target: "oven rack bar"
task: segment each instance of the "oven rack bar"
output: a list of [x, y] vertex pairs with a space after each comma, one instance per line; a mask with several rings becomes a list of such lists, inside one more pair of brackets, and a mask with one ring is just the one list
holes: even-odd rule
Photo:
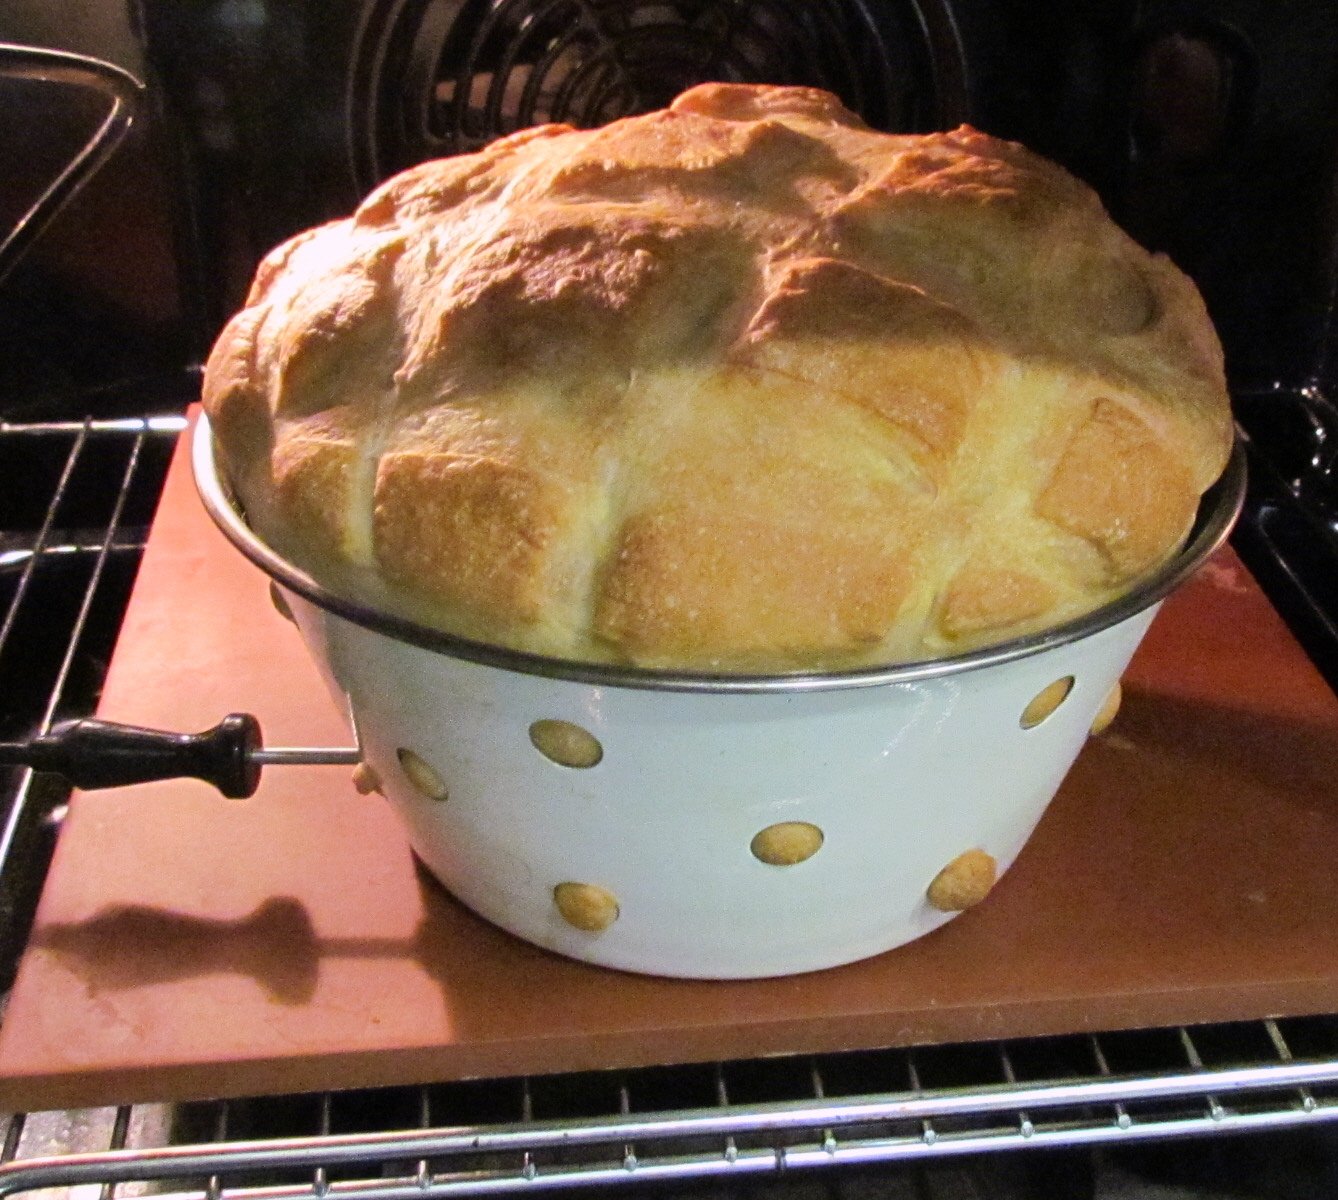
[[[183, 415], [167, 413], [136, 417], [22, 422], [0, 418], [0, 476], [5, 482], [0, 513], [0, 738], [20, 732], [46, 732], [58, 716], [91, 711], [145, 541], [173, 442], [187, 424]], [[0, 975], [7, 983], [49, 858], [54, 828], [59, 824], [63, 798], [26, 770], [0, 773]]]
[[88, 418], [81, 420], [14, 421], [0, 418], [0, 436], [86, 435], [145, 434], [177, 435], [185, 431], [189, 420], [183, 415], [172, 413], [139, 417]]
[[[731, 1103], [729, 1078], [736, 1064], [715, 1064], [719, 1102], [711, 1107], [631, 1112], [639, 1072], [610, 1073], [608, 1093], [621, 1098], [606, 1115], [533, 1119], [532, 1080], [517, 1080], [517, 1117], [487, 1124], [431, 1126], [432, 1088], [417, 1089], [421, 1126], [368, 1133], [331, 1133], [329, 1115], [337, 1094], [317, 1098], [321, 1132], [306, 1136], [227, 1140], [229, 1101], [216, 1101], [212, 1125], [222, 1140], [182, 1144], [128, 1145], [138, 1110], [122, 1105], [102, 1124], [107, 1148], [25, 1159], [26, 1124], [41, 1121], [42, 1113], [11, 1118], [0, 1174], [0, 1197], [43, 1189], [100, 1186], [108, 1200], [125, 1184], [182, 1200], [393, 1200], [591, 1187], [622, 1187], [682, 1180], [735, 1179], [793, 1171], [912, 1162], [1008, 1150], [1106, 1145], [1292, 1128], [1338, 1120], [1338, 1058], [1297, 1060], [1277, 1022], [1266, 1019], [1258, 1025], [1277, 1061], [1232, 1067], [1205, 1067], [1196, 1041], [1203, 1031], [1182, 1027], [1167, 1032], [1184, 1062], [1136, 1075], [1108, 1074], [1105, 1035], [1087, 1035], [1092, 1070], [1083, 1076], [1035, 1081], [1017, 1079], [1006, 1042], [990, 1044], [998, 1081], [831, 1098], [823, 1058], [808, 1059], [808, 1096], [762, 1103]], [[910, 1080], [917, 1080], [916, 1051], [900, 1051], [899, 1063]]]

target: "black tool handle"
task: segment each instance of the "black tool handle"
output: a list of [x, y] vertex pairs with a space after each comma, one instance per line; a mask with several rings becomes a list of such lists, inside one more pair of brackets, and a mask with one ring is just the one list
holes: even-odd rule
[[252, 757], [262, 746], [260, 725], [254, 716], [234, 712], [207, 731], [193, 734], [176, 733], [89, 719], [74, 720], [57, 725], [50, 732], [24, 742], [0, 743], [0, 765], [20, 765], [59, 774], [76, 787], [87, 789], [104, 788], [179, 777], [197, 778], [213, 785], [227, 798], [251, 797], [258, 786], [262, 766]]

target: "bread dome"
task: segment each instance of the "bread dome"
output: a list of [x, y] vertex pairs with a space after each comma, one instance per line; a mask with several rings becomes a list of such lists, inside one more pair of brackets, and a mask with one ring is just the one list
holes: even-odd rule
[[558, 125], [528, 129], [470, 155], [418, 165], [381, 185], [352, 216], [304, 233], [271, 253], [209, 358], [203, 394], [225, 469], [259, 535], [331, 588], [476, 640], [559, 657], [722, 672], [828, 669], [952, 654], [1072, 618], [1126, 590], [1176, 551], [1229, 453], [1232, 428], [1219, 347], [1196, 289], [1165, 257], [1145, 252], [1109, 220], [1092, 190], [1025, 149], [966, 128], [919, 137], [875, 133], [823, 91], [714, 83], [688, 90], [667, 109], [585, 132]]

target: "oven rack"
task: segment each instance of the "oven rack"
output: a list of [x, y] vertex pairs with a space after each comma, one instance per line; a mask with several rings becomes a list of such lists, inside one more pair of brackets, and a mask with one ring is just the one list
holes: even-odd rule
[[[772, 1061], [772, 1092], [788, 1084], [800, 1095], [754, 1102], [734, 1100], [733, 1089], [754, 1090], [759, 1064], [743, 1062], [671, 1069], [716, 1092], [712, 1106], [641, 1111], [637, 1101], [664, 1092], [664, 1068], [418, 1087], [176, 1106], [128, 1106], [70, 1114], [31, 1114], [11, 1117], [0, 1168], [0, 1197], [41, 1189], [99, 1186], [105, 1200], [116, 1194], [243, 1200], [388, 1200], [588, 1187], [623, 1188], [688, 1181], [734, 1182], [786, 1172], [912, 1162], [1009, 1150], [1104, 1146], [1311, 1126], [1338, 1118], [1338, 1058], [1297, 1058], [1282, 1021], [1266, 1020], [1247, 1026], [1215, 1026], [855, 1054], [860, 1075], [903, 1084], [895, 1090], [833, 1095], [832, 1084], [850, 1070], [849, 1054]], [[1207, 1045], [1239, 1045], [1261, 1036], [1271, 1046], [1271, 1059], [1238, 1066], [1210, 1065]], [[265, 1107], [311, 1123], [305, 1134], [237, 1138]], [[1154, 1042], [1166, 1057], [1159, 1068], [1118, 1075], [1110, 1067], [1132, 1037], [1146, 1055]], [[1040, 1056], [1088, 1060], [1082, 1074], [1028, 1080], [1019, 1065]], [[438, 1124], [437, 1113], [457, 1114], [480, 1102], [485, 1109], [510, 1101], [510, 1119]], [[357, 1128], [373, 1115], [406, 1115], [417, 1117], [375, 1132]], [[209, 1131], [194, 1141], [172, 1140], [184, 1127]], [[1293, 1022], [1308, 1040], [1317, 1034], [1313, 1022]], [[1322, 1018], [1328, 1040], [1338, 1039], [1338, 1023]], [[951, 1084], [930, 1084], [934, 1073], [955, 1079]]]
[[[1238, 1023], [669, 1067], [166, 1105], [133, 1103], [97, 1110], [0, 1114], [0, 1196], [56, 1191], [101, 1200], [141, 1195], [372, 1200], [593, 1188], [604, 1193], [700, 1183], [735, 1188], [756, 1180], [877, 1164], [937, 1164], [1000, 1151], [1124, 1146], [1264, 1131], [1332, 1130], [1338, 1111], [1338, 1015]], [[0, 468], [10, 485], [0, 493], [0, 734], [42, 731], [54, 721], [92, 712], [174, 442], [186, 424], [178, 411], [151, 417], [104, 417], [79, 421], [0, 421]], [[0, 987], [10, 982], [66, 796], [48, 777], [0, 771]], [[1309, 482], [1289, 469], [1258, 468], [1269, 418], [1254, 431], [1252, 460], [1270, 519], [1263, 537], [1244, 531], [1264, 552], [1277, 541], [1278, 522]], [[1330, 415], [1324, 396], [1303, 391], [1262, 397], [1320, 428]], [[37, 656], [30, 643], [38, 630], [50, 644]], [[1318, 452], [1308, 462], [1327, 473], [1328, 456]]]

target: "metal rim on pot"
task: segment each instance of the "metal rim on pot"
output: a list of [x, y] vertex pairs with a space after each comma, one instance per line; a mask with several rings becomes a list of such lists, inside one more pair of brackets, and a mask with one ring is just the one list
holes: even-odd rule
[[202, 413], [194, 431], [192, 462], [196, 484], [206, 510], [233, 546], [274, 581], [315, 605], [360, 626], [449, 657], [525, 674], [602, 686], [648, 690], [727, 693], [802, 692], [903, 684], [967, 672], [1034, 655], [1088, 637], [1129, 619], [1165, 598], [1224, 543], [1244, 503], [1246, 476], [1244, 449], [1237, 440], [1223, 475], [1203, 496], [1196, 521], [1183, 549], [1140, 585], [1105, 605], [1062, 625], [957, 655], [928, 660], [846, 670], [755, 675], [660, 670], [615, 663], [584, 662], [547, 657], [464, 638], [373, 607], [361, 601], [334, 592], [275, 552], [248, 526], [231, 490], [219, 472], [210, 423]]

